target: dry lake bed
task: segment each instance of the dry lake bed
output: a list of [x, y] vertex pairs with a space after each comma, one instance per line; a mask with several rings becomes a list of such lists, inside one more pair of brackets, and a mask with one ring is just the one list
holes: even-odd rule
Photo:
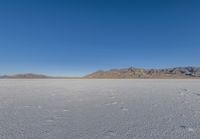
[[9, 79], [5, 80], [3, 78], [0, 82], [0, 139], [200, 139], [200, 80], [131, 80], [110, 80], [62, 79], [34, 79], [30, 80], [24, 79]]

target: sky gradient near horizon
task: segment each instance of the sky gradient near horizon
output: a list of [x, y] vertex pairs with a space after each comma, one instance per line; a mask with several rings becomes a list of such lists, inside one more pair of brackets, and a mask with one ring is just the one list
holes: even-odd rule
[[52, 75], [79, 76], [101, 69], [119, 68], [130, 67], [130, 66], [148, 68], [160, 68], [182, 66], [200, 66], [200, 1], [196, 0], [0, 0], [0, 74], [11, 74], [28, 72], [48, 74]]

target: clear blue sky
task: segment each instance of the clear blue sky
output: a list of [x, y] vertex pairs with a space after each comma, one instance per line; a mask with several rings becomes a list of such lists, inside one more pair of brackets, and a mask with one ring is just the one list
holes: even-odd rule
[[158, 68], [180, 66], [200, 66], [200, 0], [0, 0], [0, 74], [10, 74], [28, 72], [41, 73], [53, 75], [83, 75], [96, 70], [101, 69], [119, 68], [131, 66], [149, 68]]

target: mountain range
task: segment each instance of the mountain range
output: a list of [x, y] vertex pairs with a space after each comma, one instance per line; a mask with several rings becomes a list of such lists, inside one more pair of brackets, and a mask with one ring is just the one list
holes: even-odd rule
[[173, 68], [153, 69], [148, 69], [140, 68], [128, 67], [130, 68], [118, 69], [113, 69], [106, 71], [100, 70], [102, 71], [97, 71], [95, 72], [82, 77], [55, 77], [46, 75], [29, 73], [24, 74], [8, 75], [0, 75], [0, 78], [3, 79], [36, 79], [55, 78], [64, 78], [69, 79], [74, 78], [93, 79], [151, 79], [155, 78], [162, 79], [171, 79], [193, 78], [200, 78], [200, 67], [177, 67]]
[[169, 78], [200, 78], [200, 67], [178, 67], [174, 68], [156, 69], [148, 69], [129, 67], [131, 68], [119, 69], [114, 69], [106, 71], [98, 71], [91, 74], [85, 76], [85, 78], [101, 78], [122, 79], [140, 79], [150, 78], [148, 79], [155, 78], [164, 78], [162, 79]]
[[11, 78], [15, 79], [16, 77], [16, 79], [21, 78], [31, 78], [29, 79], [38, 78], [50, 78], [50, 76], [40, 74], [26, 73], [27, 74], [23, 74], [9, 75], [1, 75], [0, 78], [7, 78], [5, 79], [9, 78], [7, 79]]

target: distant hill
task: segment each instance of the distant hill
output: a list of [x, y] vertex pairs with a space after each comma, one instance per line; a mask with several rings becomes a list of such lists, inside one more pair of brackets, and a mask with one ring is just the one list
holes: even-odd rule
[[9, 80], [9, 78], [13, 79], [11, 78], [16, 79], [20, 78], [24, 79], [29, 78], [27, 79], [32, 79], [37, 78], [35, 79], [42, 78], [52, 78], [50, 76], [42, 75], [43, 74], [39, 74], [25, 73], [27, 74], [23, 74], [9, 75], [4, 75], [0, 76], [0, 78], [8, 78]]
[[192, 78], [200, 78], [200, 67], [177, 67], [173, 68], [157, 69], [148, 69], [129, 67], [131, 68], [118, 69], [114, 69], [106, 71], [98, 71], [90, 74], [83, 77], [54, 77], [41, 74], [36, 74], [30, 73], [11, 75], [0, 75], [0, 79], [49, 79], [47, 78], [54, 79], [99, 79], [152, 79], [156, 78], [161, 79], [173, 79]]
[[72, 77], [58, 76], [51, 76], [40, 74], [26, 73], [25, 74], [21, 74], [9, 75], [0, 75], [0, 79], [79, 79], [82, 77]]
[[121, 79], [141, 79], [145, 78], [149, 79], [154, 78], [159, 78], [163, 79], [168, 78], [200, 78], [200, 68], [198, 67], [178, 67], [174, 68], [158, 69], [148, 69], [129, 67], [131, 68], [119, 69], [114, 69], [107, 71], [98, 71], [91, 74], [85, 76], [84, 78], [102, 78]]

